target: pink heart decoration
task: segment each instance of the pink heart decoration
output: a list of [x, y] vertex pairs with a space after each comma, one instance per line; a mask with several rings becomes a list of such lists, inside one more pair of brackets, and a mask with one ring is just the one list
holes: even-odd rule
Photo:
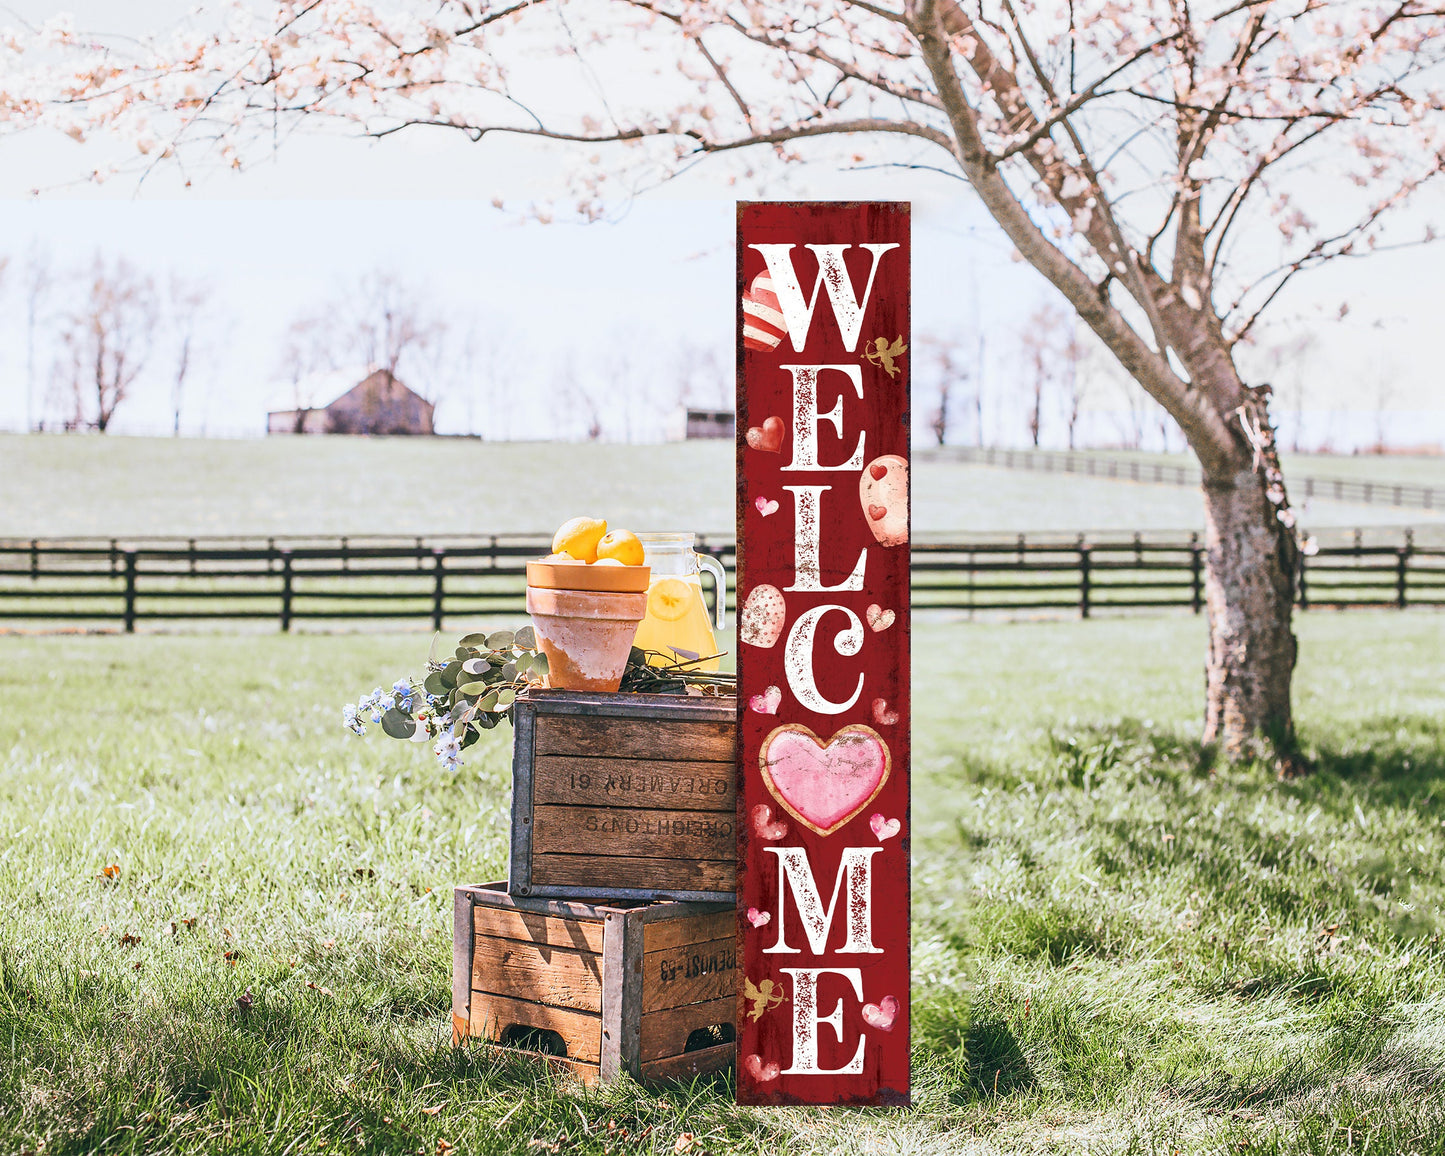
[[752, 823], [754, 832], [762, 839], [772, 841], [785, 837], [788, 831], [788, 825], [781, 820], [776, 822], [772, 821], [772, 808], [766, 804], [756, 804], [752, 810]]
[[862, 1016], [866, 1023], [875, 1028], [884, 1031], [892, 1031], [900, 1006], [899, 1001], [891, 995], [883, 998], [879, 1004], [865, 1004], [862, 1009]]
[[872, 715], [875, 722], [881, 726], [890, 726], [898, 723], [900, 716], [896, 710], [889, 709], [887, 702], [881, 698], [873, 699], [872, 708]]
[[781, 312], [780, 304], [768, 273], [764, 271], [757, 275], [742, 296], [742, 305], [744, 316], [744, 344], [747, 349], [767, 352], [776, 348], [787, 331], [785, 320]]
[[771, 918], [771, 913], [766, 911], [761, 911], [754, 907], [749, 907], [746, 912], [746, 917], [748, 921], [755, 929], [763, 926], [770, 922]]
[[770, 1082], [778, 1077], [781, 1072], [780, 1065], [775, 1061], [771, 1061], [764, 1065], [758, 1054], [750, 1054], [743, 1060], [743, 1066], [748, 1075], [758, 1082]]
[[781, 700], [781, 692], [779, 686], [769, 686], [760, 694], [751, 696], [749, 700], [749, 709], [757, 713], [771, 715], [776, 713]]
[[870, 827], [880, 843], [899, 834], [901, 827], [901, 822], [898, 818], [887, 819], [880, 813], [874, 813], [870, 818]]
[[767, 517], [777, 512], [779, 505], [778, 501], [759, 496], [755, 502], [755, 506], [763, 517]]
[[837, 830], [862, 811], [875, 798], [887, 780], [891, 765], [890, 749], [878, 733], [866, 725], [854, 724], [841, 728], [825, 744], [810, 729], [797, 723], [777, 727], [766, 737], [760, 749], [759, 762], [765, 783], [787, 812], [811, 830], [825, 836]]
[[760, 427], [749, 427], [744, 438], [750, 447], [765, 452], [781, 452], [785, 429], [781, 418], [774, 416], [767, 417]]
[[869, 605], [865, 612], [865, 618], [872, 631], [879, 632], [886, 630], [894, 624], [896, 616], [892, 609], [885, 610], [875, 603]]

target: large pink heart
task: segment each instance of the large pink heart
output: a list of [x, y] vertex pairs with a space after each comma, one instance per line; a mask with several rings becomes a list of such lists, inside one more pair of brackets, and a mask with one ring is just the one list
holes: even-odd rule
[[808, 728], [798, 724], [786, 724], [771, 731], [760, 748], [759, 761], [764, 781], [783, 806], [797, 820], [820, 835], [829, 835], [843, 826], [875, 798], [887, 780], [891, 763], [890, 750], [878, 732], [863, 724], [853, 724], [840, 729], [825, 744]]

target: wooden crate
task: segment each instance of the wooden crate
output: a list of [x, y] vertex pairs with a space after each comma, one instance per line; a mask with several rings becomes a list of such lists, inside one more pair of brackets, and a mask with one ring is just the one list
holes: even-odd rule
[[501, 882], [455, 889], [453, 992], [454, 1043], [460, 1045], [472, 1039], [516, 1044], [573, 1072], [586, 1083], [615, 1079], [625, 1072], [640, 1080], [684, 1079], [733, 1064], [736, 1033], [736, 919], [733, 905], [668, 902], [616, 906], [512, 896]]
[[736, 698], [546, 691], [519, 698], [513, 708], [514, 738], [512, 820], [509, 892], [521, 896], [733, 902], [736, 878]]

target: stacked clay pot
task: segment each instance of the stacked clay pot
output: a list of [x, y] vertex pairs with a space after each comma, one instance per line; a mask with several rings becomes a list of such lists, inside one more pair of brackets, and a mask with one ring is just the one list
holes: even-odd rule
[[618, 690], [636, 632], [646, 612], [650, 570], [649, 566], [591, 565], [578, 562], [531, 561], [527, 565], [526, 605], [539, 643], [548, 660], [548, 683], [551, 688], [611, 692]]

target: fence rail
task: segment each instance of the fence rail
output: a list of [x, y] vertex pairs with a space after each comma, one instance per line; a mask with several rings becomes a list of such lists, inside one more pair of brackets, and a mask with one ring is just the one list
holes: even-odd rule
[[[924, 460], [953, 461], [1040, 472], [1069, 474], [1146, 483], [1192, 486], [1200, 484], [1199, 467], [1158, 461], [1150, 458], [1067, 451], [950, 446], [918, 451], [915, 455]], [[1350, 479], [1287, 474], [1286, 482], [1293, 500], [1323, 499], [1345, 502], [1431, 510], [1445, 509], [1445, 491], [1438, 487], [1391, 481]]]
[[[524, 613], [525, 561], [548, 551], [549, 539], [539, 535], [501, 535], [456, 540], [276, 539], [257, 544], [195, 539], [143, 543], [66, 541], [0, 542], [0, 623], [117, 623], [130, 633], [142, 622], [261, 620], [276, 622], [283, 632], [305, 621], [428, 620], [439, 630], [446, 619]], [[1129, 540], [989, 540], [913, 543], [913, 609], [1021, 614], [1070, 611], [1084, 617], [1115, 611], [1182, 608], [1199, 614], [1205, 606], [1205, 550], [1198, 538], [1146, 541], [1138, 535]], [[1408, 535], [1395, 544], [1329, 546], [1306, 558], [1297, 584], [1300, 608], [1445, 607], [1445, 548], [1416, 546]], [[730, 576], [723, 594], [733, 606], [734, 543], [716, 536], [698, 544], [721, 561]]]

